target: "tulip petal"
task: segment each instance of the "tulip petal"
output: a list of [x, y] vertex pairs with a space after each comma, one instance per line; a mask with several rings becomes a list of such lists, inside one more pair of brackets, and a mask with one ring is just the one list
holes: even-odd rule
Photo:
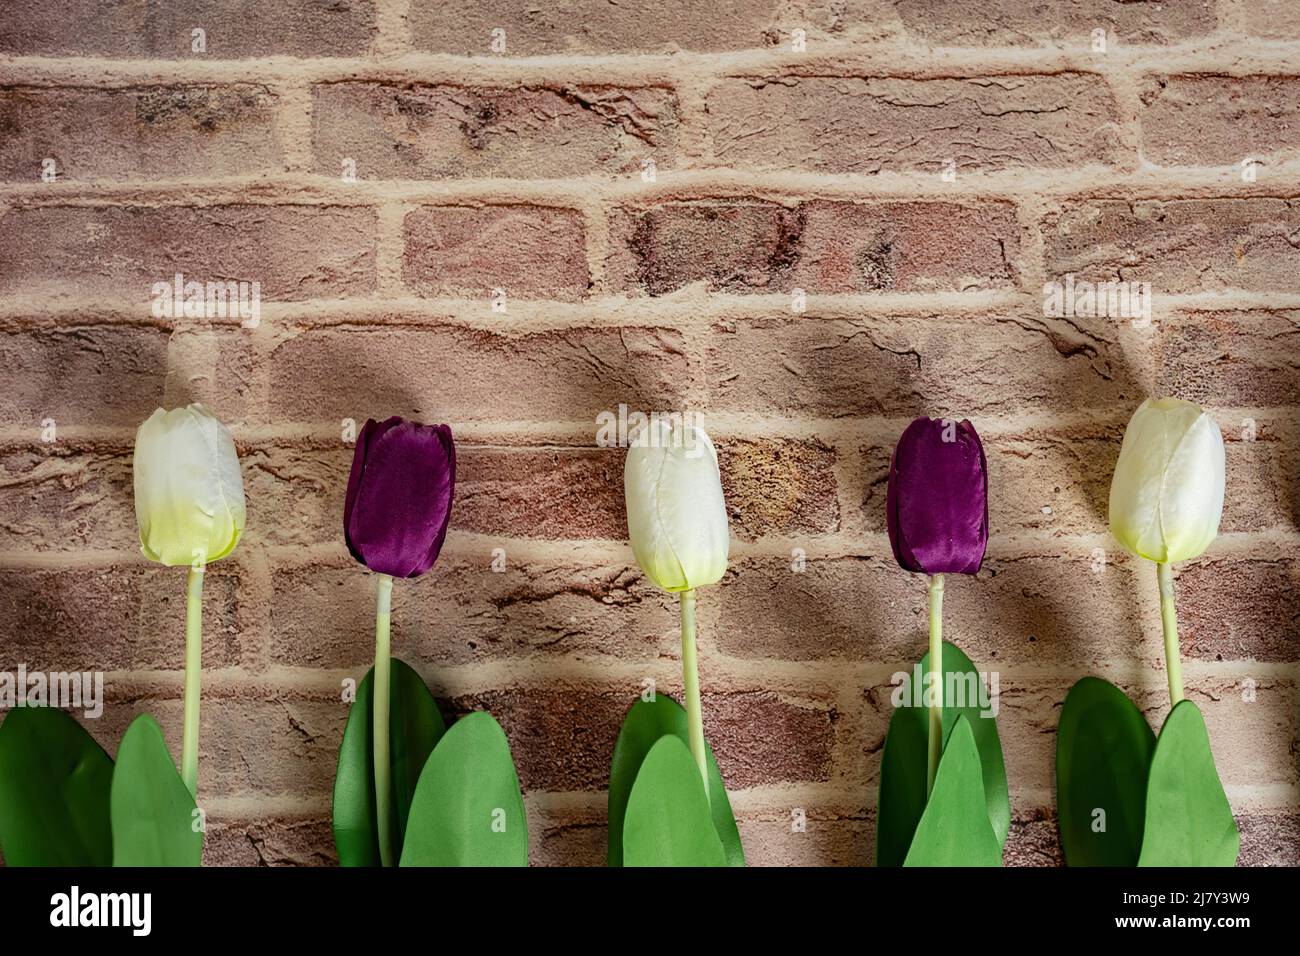
[[455, 452], [450, 429], [446, 425], [430, 426], [391, 418], [382, 424], [368, 422], [358, 441], [345, 507], [345, 536], [351, 553], [374, 571], [398, 577], [415, 577], [430, 569], [444, 544], [454, 492]]
[[1184, 433], [1174, 450], [1165, 473], [1164, 492], [1161, 499], [1161, 525], [1165, 531], [1167, 550], [1177, 560], [1186, 560], [1203, 552], [1217, 535], [1224, 499], [1226, 462], [1221, 433], [1216, 423], [1207, 415], [1202, 414]]
[[358, 562], [365, 563], [364, 557], [358, 552], [352, 541], [352, 517], [356, 500], [360, 490], [361, 482], [371, 446], [377, 437], [403, 421], [400, 417], [394, 416], [382, 422], [368, 419], [357, 438], [345, 496], [344, 511], [344, 523], [345, 541], [350, 552]]
[[643, 448], [631, 447], [628, 452], [625, 468], [625, 494], [629, 535], [638, 564], [655, 583], [669, 591], [686, 589], [686, 578], [675, 549], [669, 539], [663, 516], [659, 487], [667, 462], [667, 451], [662, 448]]
[[1127, 426], [1112, 481], [1109, 506], [1111, 532], [1122, 545], [1137, 555], [1162, 563], [1183, 560], [1201, 554], [1217, 534], [1223, 503], [1225, 479], [1225, 464], [1222, 437], [1217, 424], [1194, 403], [1173, 399], [1147, 400], [1138, 408]]
[[246, 522], [246, 507], [240, 466], [233, 440], [226, 428], [198, 404], [187, 409], [207, 448], [211, 480], [209, 486], [211, 515], [213, 519], [207, 560], [214, 561], [227, 556], [236, 546]]
[[679, 591], [715, 583], [726, 571], [729, 546], [729, 528], [721, 484], [716, 450], [705, 432], [698, 427], [658, 418], [635, 436], [626, 458], [624, 482], [630, 541], [639, 565], [657, 585], [669, 591]]
[[239, 540], [246, 518], [242, 477], [234, 443], [225, 427], [199, 404], [167, 411], [159, 409], [138, 428], [133, 463], [135, 500], [142, 550], [149, 558], [171, 566], [218, 560], [231, 552]]
[[976, 573], [981, 566], [988, 539], [987, 494], [987, 466], [982, 445], [972, 423], [922, 417], [915, 419], [901, 435], [891, 460], [886, 503], [887, 528], [896, 560], [906, 570], [930, 574], [947, 573]]

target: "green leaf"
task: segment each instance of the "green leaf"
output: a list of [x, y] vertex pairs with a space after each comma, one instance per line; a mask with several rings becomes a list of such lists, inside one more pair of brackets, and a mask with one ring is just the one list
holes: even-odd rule
[[876, 865], [880, 867], [895, 867], [903, 864], [925, 808], [927, 777], [927, 724], [924, 715], [918, 721], [916, 708], [900, 707], [895, 709], [888, 728], [882, 759], [878, 790]]
[[1138, 867], [1229, 867], [1235, 864], [1239, 847], [1239, 835], [1232, 812], [1216, 770], [1203, 718], [1193, 701], [1183, 699], [1170, 711], [1156, 743], [1147, 785], [1145, 826]]
[[[631, 707], [623, 723], [613, 752], [608, 797], [608, 866], [623, 866], [623, 839], [626, 808], [633, 786], [645, 757], [660, 738], [666, 735], [675, 736], [689, 748], [687, 713], [678, 702], [667, 695], [657, 694], [652, 701], [639, 700]], [[745, 863], [743, 848], [724, 784], [712, 752], [706, 742], [710, 788], [710, 811], [714, 826], [725, 850], [728, 865], [744, 867]]]
[[[373, 760], [373, 667], [360, 683], [348, 717], [340, 749], [333, 796], [333, 832], [341, 866], [380, 866]], [[413, 795], [426, 760], [446, 730], [436, 702], [419, 674], [397, 658], [391, 661], [390, 700], [390, 757], [393, 782], [391, 820], [394, 850], [399, 857]]]
[[486, 712], [474, 712], [460, 719], [446, 732], [426, 762], [413, 797], [400, 866], [528, 866], [527, 823], [519, 784], [506, 736], [494, 718]]
[[728, 865], [725, 851], [714, 824], [698, 768], [686, 744], [672, 734], [659, 737], [642, 762], [627, 802], [622, 844], [624, 865], [630, 867], [722, 867]]
[[970, 721], [962, 714], [950, 735], [937, 770], [934, 788], [917, 828], [903, 865], [908, 867], [1001, 866], [1002, 848], [988, 817], [980, 755]]
[[109, 866], [112, 862], [112, 850], [109, 803], [113, 764], [105, 751], [70, 715], [58, 709], [45, 707], [13, 707], [0, 726], [0, 848], [9, 866]]
[[200, 866], [203, 834], [196, 826], [196, 805], [177, 770], [158, 724], [151, 716], [144, 714], [134, 719], [121, 740], [112, 777], [110, 804], [114, 866]]
[[1142, 843], [1148, 772], [1157, 739], [1140, 711], [1124, 693], [1105, 680], [1087, 676], [1076, 683], [1067, 695], [1058, 726], [1056, 754], [1056, 788], [1059, 826], [1066, 865], [1133, 867], [1137, 862]]
[[[928, 652], [909, 676], [902, 699], [891, 718], [882, 758], [877, 805], [877, 866], [902, 866], [926, 806], [928, 707], [915, 705], [913, 694], [917, 676], [930, 673]], [[954, 644], [943, 643], [944, 701], [942, 720], [945, 747], [960, 717], [966, 716], [978, 750], [988, 818], [999, 845], [1005, 844], [1010, 824], [1010, 806], [1005, 767], [995, 718], [985, 716], [979, 702], [980, 678], [974, 663]], [[955, 679], [963, 689], [965, 707], [951, 707], [949, 689]]]

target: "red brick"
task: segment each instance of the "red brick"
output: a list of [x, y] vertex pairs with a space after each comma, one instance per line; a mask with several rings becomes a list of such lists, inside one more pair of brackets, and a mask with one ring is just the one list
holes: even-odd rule
[[965, 206], [944, 202], [809, 202], [793, 208], [755, 201], [695, 201], [669, 203], [648, 208], [620, 207], [611, 219], [611, 251], [607, 266], [614, 289], [661, 295], [700, 281], [712, 290], [731, 292], [785, 292], [798, 287], [810, 293], [853, 293], [880, 291], [935, 291], [998, 288], [1013, 285], [1019, 251], [1019, 231], [1013, 206], [1005, 202]]
[[[93, 569], [46, 570], [30, 568], [0, 568], [0, 619], [6, 623], [6, 660], [26, 663], [29, 670], [62, 671], [157, 670], [180, 671], [184, 668], [186, 569], [140, 563]], [[210, 565], [204, 585], [203, 663], [208, 668], [235, 666], [252, 655], [255, 638], [247, 632], [254, 611], [243, 606], [239, 597], [240, 568], [229, 560]], [[108, 680], [105, 693], [113, 692]]]
[[1090, 200], [1066, 204], [1061, 211], [1047, 214], [1044, 222], [1046, 267], [1050, 277], [1072, 273], [1086, 280], [1115, 279], [1150, 283], [1157, 305], [1161, 294], [1212, 292], [1233, 288], [1255, 291], [1300, 291], [1300, 248], [1293, 238], [1300, 225], [1300, 200], [1261, 198], [1172, 200]]
[[[748, 866], [796, 866], [807, 867], [852, 866], [860, 867], [873, 865], [875, 853], [875, 821], [873, 812], [850, 815], [824, 811], [816, 805], [806, 805], [796, 797], [791, 797], [789, 809], [757, 815], [740, 813], [737, 821]], [[802, 830], [793, 830], [793, 811], [802, 809]]]
[[800, 210], [756, 202], [691, 202], [667, 204], [643, 209], [626, 207], [616, 210], [611, 220], [611, 253], [607, 266], [615, 289], [640, 290], [652, 295], [666, 294], [691, 283], [705, 281], [712, 290], [783, 292], [798, 260], [806, 215]]
[[[452, 325], [426, 326], [395, 324], [304, 329], [281, 343], [271, 355], [271, 413], [296, 421], [358, 419], [399, 414], [417, 419], [460, 421], [480, 419], [589, 422], [594, 442], [598, 414], [617, 411], [620, 402], [632, 409], [682, 409], [691, 374], [682, 334], [674, 330], [642, 327], [601, 328], [523, 333], [496, 332]], [[352, 384], [345, 390], [336, 387], [341, 380]]]
[[[523, 789], [557, 791], [600, 790], [607, 788], [610, 760], [621, 722], [640, 691], [639, 686], [601, 692], [582, 690], [565, 693], [549, 689], [504, 689], [465, 696], [454, 701], [456, 710], [487, 709], [498, 718], [509, 738]], [[832, 705], [816, 706], [806, 701], [788, 701], [773, 692], [761, 691], [709, 694], [706, 681], [703, 703], [705, 732], [727, 786], [732, 790], [789, 781], [827, 780], [838, 715]]]
[[1300, 38], [1300, 10], [1288, 0], [1242, 0], [1240, 5], [1244, 12], [1245, 30], [1252, 35], [1273, 39], [1290, 40]]
[[486, 297], [499, 287], [510, 298], [549, 298], [572, 301], [582, 297], [589, 286], [582, 215], [575, 210], [521, 205], [477, 207], [423, 207], [406, 215], [404, 228], [405, 240], [403, 275], [406, 284], [421, 295]]
[[0, 88], [0, 129], [15, 131], [0, 141], [0, 179], [40, 183], [45, 159], [54, 159], [59, 180], [84, 181], [236, 176], [281, 171], [283, 164], [275, 117], [276, 99], [263, 85], [201, 86], [174, 85], [103, 89]]
[[[254, 329], [223, 324], [225, 319], [212, 323], [179, 326], [173, 334], [168, 358], [167, 405], [174, 407], [200, 401], [213, 414], [229, 426], [262, 415], [258, 400], [259, 382], [266, 373], [267, 364], [259, 350]], [[299, 378], [292, 387], [296, 388], [306, 384]]]
[[1291, 449], [1277, 435], [1265, 430], [1270, 428], [1271, 423], [1264, 423], [1259, 440], [1245, 440], [1232, 430], [1225, 431], [1226, 469], [1226, 486], [1225, 503], [1220, 525], [1220, 533], [1265, 531], [1274, 528], [1284, 529], [1292, 525], [1293, 517], [1289, 507], [1287, 487], [1288, 466], [1285, 457]]
[[1016, 814], [1012, 820], [1003, 856], [1005, 866], [1062, 867], [1064, 863], [1055, 810], [1049, 809]]
[[137, 207], [50, 206], [12, 209], [0, 216], [0, 294], [102, 296], [120, 296], [131, 302], [150, 303], [155, 282], [172, 282], [177, 271], [191, 281], [259, 281], [262, 299], [296, 300], [368, 294], [375, 288], [374, 212], [360, 207], [230, 205], [192, 208], [177, 206]]
[[1239, 811], [1235, 814], [1241, 840], [1240, 850], [1237, 862], [1239, 866], [1276, 866], [1293, 867], [1300, 866], [1300, 815], [1293, 811], [1272, 812], [1260, 811], [1245, 813]]
[[853, 293], [881, 291], [962, 291], [1013, 287], [1017, 282], [1020, 231], [1012, 204], [994, 201], [965, 206], [946, 202], [902, 201], [873, 203], [817, 202], [808, 204], [802, 255], [795, 271], [794, 284], [814, 293]]
[[300, 820], [266, 819], [249, 821], [227, 820], [208, 814], [203, 851], [203, 865], [208, 866], [337, 866], [337, 856], [331, 823], [328, 818]]
[[31, 428], [34, 435], [39, 435], [44, 419], [53, 418], [56, 428], [96, 426], [136, 426], [163, 403], [169, 333], [157, 327], [125, 325], [78, 325], [74, 322], [54, 327], [11, 328], [0, 332], [0, 366], [7, 370], [5, 389], [0, 389], [0, 421]]
[[724, 80], [708, 96], [709, 128], [716, 163], [727, 166], [795, 168], [837, 173], [875, 173], [894, 170], [941, 171], [949, 161], [959, 170], [983, 171], [1028, 167], [1058, 167], [1123, 163], [1114, 104], [1101, 77], [1081, 74], [1057, 74], [921, 80], [895, 78], [774, 76]]
[[[339, 748], [350, 705], [343, 702], [340, 696], [332, 701], [300, 700], [287, 698], [271, 701], [224, 700], [211, 695], [204, 698], [200, 754], [200, 793], [215, 797], [229, 794], [256, 793], [326, 798], [332, 793]], [[174, 733], [178, 742], [182, 723], [179, 707], [173, 719], [166, 723], [169, 741]]]
[[767, 557], [733, 561], [721, 584], [708, 595], [709, 603], [717, 608], [718, 624], [705, 635], [725, 655], [742, 659], [817, 660], [905, 660], [912, 655], [912, 631], [917, 627], [912, 610], [900, 607], [912, 585], [917, 586], [924, 601], [924, 587], [895, 566], [876, 560], [847, 559], [831, 560], [807, 559], [803, 571], [793, 571], [795, 556], [782, 553]]
[[686, 0], [669, 0], [656, 6], [651, 17], [644, 8], [586, 0], [559, 8], [516, 0], [488, 0], [472, 4], [451, 4], [430, 0], [414, 0], [409, 18], [415, 49], [472, 56], [496, 56], [490, 46], [495, 28], [505, 30], [506, 56], [531, 56], [550, 53], [602, 53], [669, 52], [680, 50], [719, 51], [770, 45], [780, 6], [775, 0], [719, 0], [706, 6]]
[[[1104, 533], [1109, 524], [1109, 493], [1122, 436], [1118, 431], [1109, 435], [1049, 435], [1029, 437], [995, 435], [983, 440], [989, 472], [989, 516], [991, 532], [1000, 536], [1034, 531], [1086, 535]], [[884, 531], [883, 485], [877, 485], [867, 503], [872, 521]]]
[[744, 538], [779, 536], [830, 534], [839, 530], [840, 516], [834, 471], [836, 454], [833, 448], [817, 440], [748, 440], [730, 439], [719, 443], [719, 462], [725, 499], [734, 535]]
[[1295, 622], [1300, 620], [1300, 567], [1292, 560], [1215, 559], [1211, 554], [1177, 568], [1175, 590], [1181, 647], [1185, 657], [1216, 661], [1251, 660], [1265, 662], [1292, 662], [1300, 658], [1295, 639]]
[[961, 315], [848, 319], [815, 317], [809, 314], [777, 318], [723, 319], [710, 328], [705, 359], [713, 408], [728, 411], [825, 417], [872, 415], [906, 416], [919, 413], [971, 415], [1043, 410], [1062, 411], [1135, 402], [1144, 394], [1132, 367], [1141, 346], [1139, 338], [1110, 319], [1064, 321], [1017, 314], [987, 318]]
[[[13, 0], [0, 27], [0, 53], [20, 55], [66, 55], [228, 59], [268, 55], [326, 56], [364, 54], [373, 36], [375, 13], [373, 0], [349, 0], [325, 5], [308, 0], [288, 0], [270, 5], [252, 0], [172, 0], [168, 3], [118, 2], [106, 3], [99, 0]], [[192, 53], [192, 29], [204, 29], [206, 36], [206, 53]]]
[[[317, 445], [254, 445], [241, 454], [248, 510], [248, 525], [244, 539], [253, 544], [301, 546], [332, 544], [343, 547], [343, 503], [355, 447], [340, 440], [336, 443]], [[358, 421], [356, 425], [358, 432], [364, 422]]]
[[519, 449], [495, 447], [458, 448], [456, 496], [452, 514], [452, 528], [487, 535], [530, 538], [605, 539], [626, 540], [627, 530], [623, 485], [624, 452], [616, 449], [574, 448]]
[[529, 814], [529, 864], [535, 867], [574, 866], [605, 867], [607, 856], [608, 826], [603, 810], [598, 813], [584, 813], [581, 820], [569, 819], [579, 814], [567, 813], [558, 819], [549, 814]]
[[676, 97], [670, 90], [651, 87], [584, 86], [499, 88], [347, 82], [317, 86], [313, 91], [313, 140], [317, 173], [338, 177], [343, 159], [353, 158], [360, 179], [553, 178], [594, 174], [640, 174], [643, 161], [652, 159], [659, 170], [675, 166], [678, 115]]
[[[469, 446], [458, 449], [457, 487], [451, 525], [452, 529], [502, 537], [626, 540], [627, 532], [623, 480], [624, 452], [614, 449], [559, 447], [541, 449]], [[833, 533], [838, 527], [839, 514], [833, 474], [834, 452], [820, 442], [770, 441], [719, 441], [720, 466], [733, 534], [743, 538], [777, 535]]]
[[67, 442], [12, 447], [0, 450], [0, 551], [64, 551], [96, 549], [136, 552], [140, 545], [133, 505], [132, 455], [128, 449], [78, 447]]
[[[327, 801], [332, 792], [339, 748], [350, 705], [339, 696], [331, 699], [303, 699], [281, 692], [272, 700], [224, 696], [205, 687], [201, 706], [198, 779], [199, 805], [229, 797], [257, 795]], [[149, 713], [160, 723], [171, 754], [179, 759], [183, 724], [183, 706], [178, 685], [176, 697], [142, 697], [133, 694], [109, 700], [102, 719], [82, 723], [112, 756], [126, 727], [139, 713]]]
[[1175, 75], [1150, 77], [1143, 84], [1140, 94], [1143, 106], [1140, 116], [1144, 159], [1157, 164], [1179, 166], [1226, 165], [1237, 166], [1248, 157], [1259, 158], [1300, 149], [1300, 76], [1257, 76]]
[[[399, 582], [394, 590], [392, 636], [394, 653], [406, 661], [436, 666], [535, 657], [587, 660], [644, 660], [673, 655], [677, 646], [677, 609], [675, 600], [648, 582], [637, 568], [525, 562], [505, 547], [505, 571], [493, 572], [491, 551], [486, 547], [478, 560], [444, 554], [431, 572], [417, 579]], [[275, 597], [271, 607], [271, 658], [281, 665], [320, 668], [356, 668], [360, 677], [373, 657], [374, 578], [349, 559], [336, 565], [286, 566], [273, 570]]]
[[[712, 638], [724, 654], [744, 659], [876, 661], [905, 673], [926, 652], [928, 628], [927, 593], [924, 576], [907, 573], [890, 558], [807, 559], [803, 572], [795, 572], [789, 554], [734, 563], [718, 592], [719, 622]], [[981, 670], [1022, 663], [1055, 666], [1083, 663], [1102, 665], [1124, 656], [1159, 656], [1160, 640], [1156, 632], [1144, 637], [1136, 588], [1146, 583], [1137, 562], [1113, 552], [1103, 572], [1093, 572], [1091, 551], [1018, 558], [988, 557], [978, 577], [952, 577], [945, 599], [945, 638], [958, 644]], [[1090, 609], [1086, 616], [1074, 611], [1082, 604]]]
[[1300, 393], [1300, 368], [1287, 358], [1300, 353], [1300, 312], [1198, 312], [1174, 315], [1160, 322], [1155, 347], [1158, 392], [1193, 401], [1220, 406], [1259, 407], [1291, 405]]
[[974, 46], [1090, 44], [1093, 30], [1105, 28], [1109, 43], [1163, 45], [1208, 35], [1217, 27], [1214, 0], [1182, 0], [1176, 3], [1115, 3], [1108, 0], [1047, 0], [1030, 4], [1020, 0], [894, 0], [894, 5], [908, 33], [929, 44]]

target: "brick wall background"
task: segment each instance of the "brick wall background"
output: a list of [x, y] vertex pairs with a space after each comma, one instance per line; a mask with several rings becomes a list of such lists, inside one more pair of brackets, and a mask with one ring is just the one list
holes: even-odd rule
[[[250, 525], [236, 555], [212, 567], [206, 589], [201, 800], [209, 813], [208, 862], [330, 864], [330, 786], [345, 713], [339, 682], [363, 673], [373, 652], [373, 581], [345, 552], [340, 511], [352, 448], [340, 440], [341, 421], [396, 413], [454, 425], [461, 463], [451, 536], [434, 572], [395, 588], [394, 651], [419, 669], [450, 713], [489, 706], [509, 732], [525, 789], [535, 864], [603, 861], [605, 783], [618, 724], [645, 677], [679, 692], [675, 605], [639, 574], [625, 540], [621, 451], [595, 448], [595, 415], [614, 408], [700, 410], [720, 447], [734, 539], [731, 572], [699, 602], [706, 722], [754, 864], [868, 864], [890, 677], [923, 653], [925, 586], [891, 561], [882, 512], [889, 448], [915, 414], [971, 416], [988, 446], [993, 535], [984, 572], [948, 586], [946, 634], [1002, 680], [1000, 726], [1014, 803], [1009, 864], [1059, 863], [1052, 806], [1054, 727], [1067, 687], [1085, 673], [1106, 676], [1138, 697], [1156, 727], [1167, 712], [1153, 566], [1129, 558], [1106, 533], [1107, 489], [1125, 421], [1146, 394], [1174, 394], [1211, 407], [1228, 439], [1228, 500], [1220, 540], [1177, 573], [1188, 694], [1202, 706], [1249, 863], [1300, 863], [1297, 703], [1300, 552], [1300, 8], [1287, 0], [729, 0], [627, 4], [595, 2], [6, 0], [0, 29], [0, 668], [105, 669], [109, 708], [90, 728], [110, 750], [135, 712], [155, 712], [179, 753], [184, 572], [151, 566], [138, 554], [130, 478], [133, 429], [156, 406], [202, 400], [233, 427], [243, 461]], [[262, 323], [152, 318], [149, 287], [174, 275], [261, 281]], [[1156, 321], [1043, 317], [1041, 284], [1069, 273], [1151, 282]], [[792, 808], [806, 810], [807, 833], [791, 833]], [[493, 548], [506, 549], [506, 573], [489, 571]], [[207, 53], [191, 52], [191, 29], [205, 30]]]

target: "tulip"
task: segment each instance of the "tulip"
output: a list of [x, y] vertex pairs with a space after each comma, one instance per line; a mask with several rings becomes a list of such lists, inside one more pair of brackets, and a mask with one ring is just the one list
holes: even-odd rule
[[1109, 506], [1110, 528], [1116, 539], [1130, 552], [1158, 563], [1170, 563], [1194, 558], [1202, 553], [1217, 535], [1225, 494], [1225, 457], [1222, 437], [1217, 423], [1196, 404], [1176, 399], [1145, 400], [1127, 425], [1113, 478]]
[[445, 541], [450, 516], [455, 476], [455, 448], [450, 428], [445, 425], [427, 426], [393, 417], [381, 423], [369, 419], [358, 437], [344, 505], [344, 529], [346, 542], [353, 557], [375, 572], [392, 577], [411, 578], [427, 572], [433, 565]]
[[675, 427], [658, 418], [654, 428], [647, 428], [635, 437], [626, 457], [624, 483], [629, 536], [637, 562], [654, 583], [668, 592], [681, 592], [718, 582], [727, 569], [729, 531], [716, 450], [705, 432], [696, 426]]
[[433, 566], [445, 541], [452, 505], [455, 476], [455, 445], [448, 425], [429, 426], [392, 417], [382, 422], [368, 420], [357, 440], [344, 506], [344, 535], [351, 555], [377, 574], [376, 646], [373, 692], [373, 747], [377, 818], [381, 861], [386, 867], [394, 863], [390, 826], [391, 782], [389, 724], [391, 667], [390, 636], [392, 578], [411, 578], [423, 574]]
[[971, 422], [917, 417], [901, 435], [891, 459], [886, 501], [888, 534], [896, 561], [906, 570], [934, 575], [949, 573], [976, 574], [981, 566], [988, 539], [987, 493], [987, 466], [979, 437]]
[[916, 418], [903, 432], [891, 457], [886, 500], [887, 529], [895, 559], [904, 570], [929, 574], [929, 599], [931, 704], [929, 712], [927, 793], [932, 790], [942, 749], [943, 670], [942, 665], [942, 608], [945, 573], [976, 574], [981, 566], [988, 539], [987, 489], [987, 466], [980, 438], [969, 420]]
[[167, 566], [203, 564], [223, 558], [234, 549], [243, 530], [246, 517], [242, 478], [234, 443], [225, 427], [199, 403], [169, 411], [158, 409], [137, 429], [133, 466], [135, 507], [144, 555]]
[[1156, 562], [1171, 702], [1175, 704], [1183, 698], [1171, 564], [1201, 555], [1217, 535], [1225, 493], [1225, 452], [1218, 424], [1196, 404], [1178, 399], [1145, 400], [1127, 425], [1113, 477], [1109, 505], [1110, 528], [1115, 538], [1133, 554]]
[[625, 463], [624, 486], [629, 535], [635, 558], [648, 577], [663, 590], [679, 595], [683, 668], [690, 749], [703, 779], [706, 798], [709, 793], [707, 755], [703, 731], [695, 629], [696, 588], [717, 583], [727, 569], [729, 531], [716, 450], [702, 428], [655, 418], [631, 440]]
[[181, 777], [192, 795], [196, 795], [201, 665], [201, 592], [206, 563], [223, 558], [233, 551], [245, 527], [246, 515], [242, 476], [234, 443], [227, 429], [199, 403], [169, 411], [158, 409], [138, 428], [133, 459], [134, 497], [142, 550], [147, 557], [166, 566], [188, 565], [184, 701]]

